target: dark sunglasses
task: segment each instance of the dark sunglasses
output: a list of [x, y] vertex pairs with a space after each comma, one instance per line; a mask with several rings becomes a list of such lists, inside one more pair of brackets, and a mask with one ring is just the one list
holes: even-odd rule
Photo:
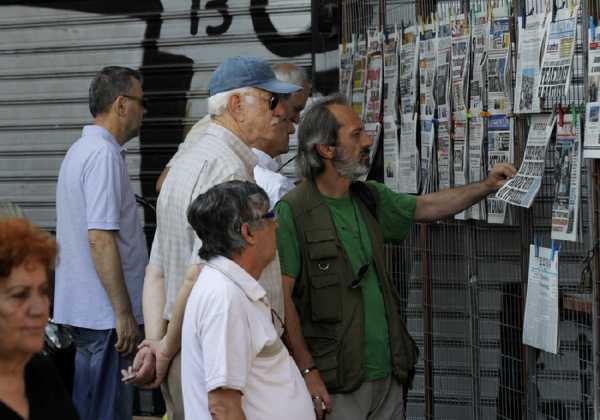
[[361, 282], [364, 278], [369, 270], [371, 264], [370, 262], [361, 266], [358, 271], [356, 278], [351, 282], [351, 288], [355, 288], [359, 287]]
[[122, 96], [129, 99], [133, 100], [137, 102], [144, 108], [147, 108], [148, 103], [147, 99], [143, 97], [139, 97], [130, 95], [120, 95]]
[[272, 220], [276, 219], [277, 216], [275, 211], [272, 210], [266, 213], [261, 216], [261, 219]]

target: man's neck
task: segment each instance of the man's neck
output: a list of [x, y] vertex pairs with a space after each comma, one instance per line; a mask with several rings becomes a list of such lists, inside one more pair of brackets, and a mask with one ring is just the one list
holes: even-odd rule
[[350, 187], [351, 181], [347, 178], [340, 176], [332, 165], [326, 165], [325, 171], [315, 178], [315, 182], [318, 189], [325, 196], [332, 198], [341, 198], [347, 195]]
[[122, 146], [130, 139], [126, 139], [124, 131], [121, 126], [110, 118], [106, 117], [98, 116], [95, 119], [95, 125], [99, 126], [107, 130], [115, 139], [119, 144]]
[[253, 254], [246, 251], [244, 251], [239, 255], [233, 256], [232, 260], [236, 263], [248, 273], [256, 280], [258, 281], [259, 278], [267, 264], [265, 264], [257, 259]]

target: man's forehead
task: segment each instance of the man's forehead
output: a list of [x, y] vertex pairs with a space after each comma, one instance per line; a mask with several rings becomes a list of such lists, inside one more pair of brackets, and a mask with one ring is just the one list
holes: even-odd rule
[[347, 128], [353, 129], [362, 127], [362, 123], [355, 112], [350, 106], [346, 105], [336, 104], [332, 104], [329, 108], [333, 114], [340, 125]]

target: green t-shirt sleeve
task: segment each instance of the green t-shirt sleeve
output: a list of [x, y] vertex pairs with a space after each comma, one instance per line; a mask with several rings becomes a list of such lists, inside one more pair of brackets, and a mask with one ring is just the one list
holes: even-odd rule
[[276, 232], [277, 236], [277, 244], [279, 255], [282, 274], [297, 279], [300, 273], [301, 263], [301, 257], [293, 215], [289, 205], [283, 201], [279, 201], [275, 207], [277, 218], [278, 227]]
[[416, 197], [411, 195], [394, 192], [383, 184], [375, 181], [367, 181], [368, 185], [375, 188], [378, 191], [380, 199], [379, 209], [380, 215], [380, 224], [383, 235], [386, 242], [397, 242], [403, 240], [407, 235], [414, 222], [414, 218], [416, 206]]

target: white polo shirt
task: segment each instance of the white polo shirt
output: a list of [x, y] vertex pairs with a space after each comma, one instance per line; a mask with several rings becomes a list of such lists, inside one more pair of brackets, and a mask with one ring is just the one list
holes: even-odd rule
[[293, 420], [315, 419], [312, 402], [300, 372], [279, 337], [272, 323], [270, 306], [264, 289], [259, 283], [236, 263], [224, 257], [218, 257], [210, 260], [201, 272], [193, 288], [186, 306], [182, 334], [182, 383], [184, 406], [186, 417], [211, 420], [208, 408], [208, 392], [221, 387], [239, 390], [242, 394], [242, 408], [248, 420], [280, 419]]

